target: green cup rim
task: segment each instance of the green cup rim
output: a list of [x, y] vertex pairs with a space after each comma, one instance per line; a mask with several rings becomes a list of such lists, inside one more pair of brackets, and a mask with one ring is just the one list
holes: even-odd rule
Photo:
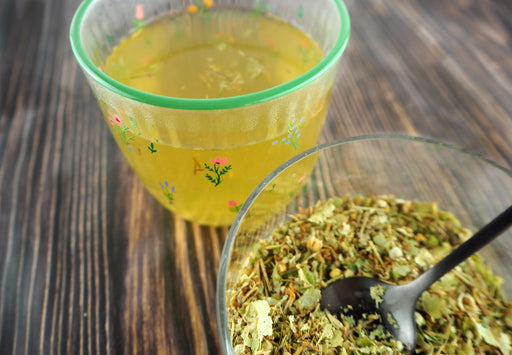
[[350, 33], [350, 20], [347, 8], [342, 0], [333, 0], [340, 16], [341, 26], [334, 45], [332, 49], [320, 62], [307, 72], [283, 84], [265, 90], [243, 95], [223, 98], [201, 99], [179, 98], [153, 94], [129, 87], [113, 79], [99, 69], [86, 54], [80, 38], [80, 30], [83, 19], [90, 6], [95, 0], [84, 0], [79, 6], [72, 19], [70, 29], [70, 36], [71, 48], [78, 63], [87, 75], [106, 88], [122, 96], [132, 100], [156, 106], [168, 108], [188, 110], [210, 110], [229, 109], [248, 106], [272, 100], [295, 91], [309, 84], [335, 65], [346, 48]]

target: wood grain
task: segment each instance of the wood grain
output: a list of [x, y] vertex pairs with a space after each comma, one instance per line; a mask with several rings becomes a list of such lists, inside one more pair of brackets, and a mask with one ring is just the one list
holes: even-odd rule
[[[2, 0], [0, 4], [0, 354], [195, 354], [219, 353], [215, 313], [215, 285], [220, 253], [228, 228], [211, 228], [184, 221], [168, 212], [151, 197], [129, 169], [100, 118], [100, 111], [71, 52], [68, 39], [68, 27], [79, 0]], [[431, 137], [456, 144], [492, 159], [508, 167], [512, 165], [512, 4], [505, 0], [356, 1], [346, 0], [352, 22], [351, 38], [340, 67], [340, 74], [333, 93], [331, 109], [320, 141], [375, 132], [397, 132]]]

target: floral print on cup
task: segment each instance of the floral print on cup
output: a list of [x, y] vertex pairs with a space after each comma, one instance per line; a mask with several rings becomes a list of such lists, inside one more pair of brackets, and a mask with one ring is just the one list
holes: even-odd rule
[[[242, 203], [238, 203], [236, 200], [232, 200], [232, 199], [228, 201], [229, 210], [232, 212], [237, 213], [239, 212], [243, 204], [243, 201]], [[251, 217], [251, 210], [250, 208], [247, 212], [246, 216], [249, 217]]]
[[145, 24], [144, 18], [145, 20], [144, 5], [142, 4], [138, 4], [140, 5], [136, 5], [135, 10], [135, 18], [132, 22], [135, 27], [135, 30], [142, 28]]
[[234, 200], [230, 200], [229, 199], [228, 204], [230, 211], [237, 213], [238, 213], [241, 207], [241, 204]]
[[216, 186], [217, 186], [223, 181], [222, 176], [232, 169], [232, 165], [227, 165], [228, 161], [227, 157], [218, 157], [210, 160], [212, 164], [211, 166], [207, 163], [204, 164], [204, 167], [210, 172], [205, 175], [208, 180]]
[[108, 111], [107, 119], [108, 119], [112, 127], [113, 132], [117, 135], [122, 142], [127, 145], [127, 146], [133, 153], [133, 150], [130, 144], [135, 138], [133, 134], [130, 131], [129, 126], [125, 125], [119, 113], [120, 112], [116, 112]]
[[166, 180], [162, 183], [163, 182], [158, 182], [159, 185], [162, 190], [163, 194], [166, 196], [169, 201], [170, 205], [174, 203], [174, 200], [175, 186], [170, 187], [170, 186], [167, 180]]
[[214, 5], [214, 1], [212, 0], [195, 0], [195, 3], [187, 7], [187, 11], [189, 14], [202, 13], [207, 13], [209, 9], [213, 7]]
[[300, 130], [304, 121], [304, 117], [302, 117], [299, 121], [295, 117], [288, 125], [288, 134], [280, 140], [276, 140], [272, 142], [273, 145], [280, 144], [290, 145], [295, 152], [300, 147], [300, 143], [299, 145], [298, 140], [301, 135]]

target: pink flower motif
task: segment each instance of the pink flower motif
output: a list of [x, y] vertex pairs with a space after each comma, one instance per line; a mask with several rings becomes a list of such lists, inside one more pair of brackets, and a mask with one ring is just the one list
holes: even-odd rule
[[214, 158], [216, 159], [211, 159], [211, 163], [214, 164], [218, 164], [222, 165], [227, 163], [228, 161], [227, 157], [222, 157], [224, 158], [219, 157]]
[[113, 114], [113, 113], [109, 111], [108, 113], [109, 113], [108, 119], [112, 125], [117, 125], [121, 127], [122, 127], [122, 121], [119, 115], [117, 114]]
[[145, 16], [144, 13], [144, 5], [142, 4], [138, 5], [136, 5], [135, 10], [135, 16], [137, 20], [143, 20]]
[[234, 200], [230, 200], [228, 201], [229, 207], [234, 207], [238, 206], [238, 203]]
[[122, 122], [120, 116], [116, 114], [113, 115], [113, 120], [116, 122], [114, 123], [121, 127], [122, 126]]
[[108, 118], [109, 122], [113, 125], [117, 124], [116, 123], [113, 117], [113, 115], [109, 110], [108, 115], [109, 113]]

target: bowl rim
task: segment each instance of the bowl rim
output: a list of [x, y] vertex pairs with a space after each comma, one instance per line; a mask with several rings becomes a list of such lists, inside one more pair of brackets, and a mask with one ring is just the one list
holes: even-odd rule
[[318, 145], [302, 152], [286, 161], [264, 178], [252, 192], [243, 204], [228, 232], [227, 236], [222, 249], [217, 277], [216, 296], [216, 310], [219, 338], [222, 350], [224, 354], [233, 354], [228, 332], [228, 317], [225, 305], [225, 291], [229, 259], [238, 229], [254, 201], [271, 181], [289, 167], [299, 161], [311, 155], [329, 148], [355, 142], [372, 140], [377, 141], [390, 140], [418, 142], [442, 147], [459, 152], [468, 156], [479, 160], [503, 172], [512, 178], [512, 170], [501, 165], [496, 162], [477, 153], [475, 153], [451, 143], [442, 142], [428, 137], [413, 136], [402, 134], [372, 134], [355, 136], [338, 139]]
[[287, 82], [268, 89], [243, 95], [221, 98], [202, 99], [180, 98], [154, 94], [133, 88], [114, 80], [95, 65], [86, 53], [82, 43], [80, 34], [84, 18], [88, 10], [96, 0], [84, 0], [79, 6], [73, 16], [70, 27], [69, 37], [72, 51], [79, 65], [87, 75], [102, 86], [115, 93], [135, 101], [166, 108], [186, 110], [209, 110], [230, 109], [249, 106], [269, 101], [296, 91], [314, 81], [325, 73], [336, 64], [341, 57], [348, 43], [351, 27], [349, 14], [346, 6], [342, 0], [331, 0], [335, 5], [340, 21], [340, 28], [332, 48], [319, 63], [303, 74]]

